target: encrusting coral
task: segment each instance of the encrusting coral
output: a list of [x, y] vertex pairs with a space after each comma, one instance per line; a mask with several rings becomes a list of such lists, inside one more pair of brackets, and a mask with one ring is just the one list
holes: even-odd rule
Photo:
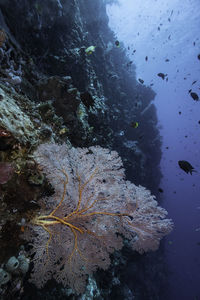
[[98, 146], [87, 148], [70, 148], [66, 145], [48, 144], [41, 144], [35, 153], [36, 160], [54, 188], [55, 192], [53, 196], [41, 199], [41, 211], [31, 221], [23, 236], [32, 243], [31, 254], [35, 254], [33, 259], [34, 265], [31, 281], [40, 288], [52, 277], [65, 286], [68, 285], [78, 293], [83, 292], [86, 284], [87, 276], [99, 268], [106, 269], [110, 266], [109, 254], [123, 247], [123, 238], [128, 239], [133, 249], [141, 253], [150, 250], [156, 250], [162, 237], [170, 232], [172, 228], [172, 221], [165, 218], [167, 211], [159, 206], [150, 192], [141, 186], [137, 187], [133, 183], [124, 180], [124, 171], [121, 159], [116, 152]]

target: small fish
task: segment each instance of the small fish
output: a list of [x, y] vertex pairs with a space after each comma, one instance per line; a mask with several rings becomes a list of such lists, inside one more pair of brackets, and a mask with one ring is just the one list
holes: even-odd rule
[[190, 92], [190, 94], [193, 99], [193, 100], [198, 101], [199, 100], [199, 96], [194, 92]]
[[132, 65], [133, 61], [131, 61], [127, 63], [127, 67], [130, 67]]
[[139, 78], [138, 80], [142, 85], [144, 82], [144, 80]]
[[169, 59], [165, 59], [165, 62], [169, 62]]
[[91, 55], [95, 50], [96, 46], [89, 46], [85, 51], [87, 55]]
[[167, 75], [167, 74], [162, 73], [158, 73], [157, 76], [162, 78], [164, 80]]
[[171, 22], [171, 20], [172, 19], [168, 18], [168, 21]]
[[198, 54], [197, 58], [200, 60], [200, 54]]
[[148, 61], [148, 56], [147, 57], [146, 55], [145, 60]]
[[192, 86], [193, 85], [198, 81], [196, 80], [192, 82]]
[[190, 93], [191, 93], [192, 89], [191, 89], [187, 92]]
[[200, 120], [199, 119], [198, 124], [200, 124]]
[[118, 48], [120, 46], [120, 42], [117, 40], [116, 39], [115, 44]]
[[181, 111], [179, 111], [179, 115], [181, 115]]
[[184, 160], [180, 160], [179, 162], [178, 160], [178, 164], [181, 169], [188, 174], [189, 172], [192, 176], [192, 172], [197, 172], [194, 168], [189, 162]]
[[137, 51], [135, 50], [133, 50], [132, 55]]
[[131, 124], [131, 127], [136, 128], [138, 128], [139, 124], [138, 122], [131, 122], [130, 126]]
[[166, 146], [166, 149], [169, 149], [169, 146]]
[[162, 193], [164, 192], [162, 188], [158, 188], [158, 190], [161, 194]]

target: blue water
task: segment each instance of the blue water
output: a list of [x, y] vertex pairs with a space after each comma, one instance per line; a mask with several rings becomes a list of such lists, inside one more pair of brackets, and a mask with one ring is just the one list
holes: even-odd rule
[[[120, 6], [116, 5], [109, 6], [107, 10], [110, 18], [110, 26], [115, 32], [119, 40], [123, 42], [127, 49], [127, 53], [136, 66], [137, 78], [142, 78], [147, 86], [153, 83], [152, 87], [157, 94], [154, 102], [157, 108], [159, 126], [163, 141], [161, 167], [163, 175], [161, 186], [164, 191], [162, 195], [162, 204], [168, 211], [175, 224], [174, 230], [166, 239], [165, 251], [166, 263], [170, 271], [169, 279], [168, 300], [200, 299], [200, 245], [196, 244], [200, 241], [200, 123], [200, 102], [194, 101], [188, 92], [189, 88], [200, 96], [200, 61], [197, 57], [200, 52], [200, 0], [194, 0], [162, 0], [156, 1], [142, 0], [120, 0]], [[188, 160], [198, 172], [192, 175], [184, 173], [178, 166], [178, 160]], [[156, 75], [160, 72], [168, 75], [168, 81], [163, 80]], [[144, 60], [147, 55], [149, 60]], [[132, 55], [133, 50], [137, 51]], [[169, 62], [164, 61], [169, 58]], [[191, 85], [196, 79], [196, 83]]]

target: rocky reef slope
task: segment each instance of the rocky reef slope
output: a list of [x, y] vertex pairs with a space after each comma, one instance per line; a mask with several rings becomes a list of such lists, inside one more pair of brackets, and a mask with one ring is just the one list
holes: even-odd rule
[[[0, 169], [1, 173], [0, 177], [1, 253], [0, 262], [5, 262], [10, 256], [14, 255], [21, 242], [19, 238], [20, 233], [23, 229], [24, 216], [37, 209], [37, 200], [45, 193], [53, 194], [51, 188], [36, 166], [32, 156], [33, 151], [40, 142], [66, 142], [75, 146], [86, 147], [94, 145], [99, 145], [118, 151], [124, 163], [127, 177], [136, 184], [144, 185], [154, 193], [157, 189], [161, 176], [159, 165], [161, 154], [161, 141], [157, 124], [156, 108], [152, 102], [155, 96], [153, 90], [136, 80], [135, 68], [126, 56], [126, 52], [122, 45], [118, 48], [115, 44], [116, 38], [108, 26], [108, 18], [106, 12], [106, 1], [100, 0], [45, 0], [41, 1], [13, 0], [0, 0]], [[85, 50], [91, 46], [95, 46], [95, 51], [88, 55]], [[136, 129], [130, 125], [136, 121], [140, 125]], [[20, 273], [20, 281], [25, 273]], [[13, 290], [18, 285], [14, 283]], [[23, 255], [27, 254], [21, 249]]]

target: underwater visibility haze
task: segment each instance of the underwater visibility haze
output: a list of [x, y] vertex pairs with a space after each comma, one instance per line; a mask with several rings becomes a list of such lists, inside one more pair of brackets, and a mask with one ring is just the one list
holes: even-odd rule
[[[121, 5], [113, 5], [108, 8], [111, 28], [117, 33], [118, 39], [123, 41], [129, 56], [136, 66], [137, 77], [144, 79], [144, 84], [151, 85], [156, 94], [155, 101], [162, 139], [162, 151], [161, 168], [163, 177], [160, 184], [163, 193], [161, 195], [162, 203], [167, 209], [175, 224], [174, 230], [167, 239], [165, 246], [166, 263], [168, 264], [170, 272], [169, 279], [170, 283], [168, 299], [199, 299], [200, 295], [199, 281], [200, 277], [200, 247], [199, 239], [200, 203], [199, 168], [200, 142], [199, 138], [200, 124], [200, 109], [199, 102], [194, 100], [191, 96], [191, 91], [199, 95], [200, 86], [199, 82], [200, 72], [200, 62], [199, 57], [200, 47], [199, 32], [200, 24], [199, 1], [150, 1], [139, 1], [119, 1]], [[187, 161], [198, 171], [191, 176], [181, 170], [178, 164], [181, 159]], [[158, 76], [159, 72], [167, 75], [163, 80]], [[132, 55], [133, 48], [137, 51]]]
[[42, 0], [0, 0], [0, 300], [20, 299], [127, 300], [200, 300], [200, 138], [200, 4], [199, 0]]

